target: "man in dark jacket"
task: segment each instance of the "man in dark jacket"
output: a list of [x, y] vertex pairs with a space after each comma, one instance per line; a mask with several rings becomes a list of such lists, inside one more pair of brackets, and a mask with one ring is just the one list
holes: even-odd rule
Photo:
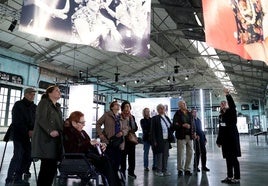
[[237, 123], [237, 117], [236, 106], [231, 95], [229, 94], [229, 90], [225, 88], [224, 87], [224, 92], [226, 96], [227, 102], [222, 100], [221, 105], [221, 109], [219, 117], [219, 131], [218, 136], [216, 142], [218, 146], [222, 148], [222, 152], [223, 156], [226, 160], [227, 170], [227, 177], [223, 180], [220, 182], [225, 183], [232, 184], [236, 184], [240, 183], [240, 166], [237, 157], [240, 157], [241, 155], [240, 143], [238, 130], [236, 125]]
[[[179, 110], [174, 114], [173, 121], [173, 126], [177, 140], [177, 164], [178, 176], [184, 175], [183, 174], [183, 170], [185, 174], [191, 176], [192, 174], [191, 170], [193, 151], [193, 140], [195, 137], [195, 129], [192, 116], [190, 111], [188, 111], [185, 101], [181, 100], [178, 102]], [[184, 156], [185, 146], [186, 148], [186, 158], [184, 161]]]
[[168, 116], [165, 115], [165, 108], [163, 104], [158, 104], [157, 109], [158, 115], [154, 116], [151, 121], [151, 140], [153, 151], [156, 155], [157, 163], [157, 170], [154, 175], [161, 176], [169, 176], [172, 174], [171, 173], [167, 171], [167, 164], [169, 153], [170, 144], [169, 137], [170, 131], [172, 131], [171, 126], [171, 122]]
[[201, 156], [202, 171], [210, 171], [206, 166], [207, 157], [206, 154], [206, 146], [207, 140], [204, 132], [202, 129], [201, 121], [197, 116], [197, 109], [192, 109], [191, 111], [194, 121], [196, 132], [196, 138], [194, 144], [195, 142], [195, 154], [194, 169], [200, 172], [200, 169], [198, 168], [200, 159], [200, 154]]
[[35, 119], [36, 106], [33, 101], [35, 97], [35, 89], [31, 88], [24, 89], [24, 98], [21, 100], [16, 102], [13, 107], [12, 112], [13, 137], [14, 153], [10, 163], [6, 180], [6, 185], [12, 184], [21, 185], [29, 185], [28, 182], [23, 181], [22, 178], [23, 173], [29, 172], [29, 168], [31, 163], [31, 144], [30, 139], [32, 135]]

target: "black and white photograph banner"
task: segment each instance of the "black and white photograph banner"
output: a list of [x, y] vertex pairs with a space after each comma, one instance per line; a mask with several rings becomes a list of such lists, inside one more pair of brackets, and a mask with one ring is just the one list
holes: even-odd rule
[[25, 32], [39, 36], [49, 38], [63, 42], [88, 45], [99, 49], [144, 57], [149, 56], [150, 42], [150, 26], [151, 0], [24, 0], [21, 16], [19, 30]]

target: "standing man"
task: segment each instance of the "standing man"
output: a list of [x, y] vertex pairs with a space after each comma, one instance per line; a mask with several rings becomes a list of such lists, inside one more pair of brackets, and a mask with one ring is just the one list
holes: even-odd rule
[[[148, 159], [150, 147], [151, 146], [150, 135], [151, 121], [150, 112], [149, 108], [144, 108], [143, 111], [143, 116], [144, 118], [140, 120], [140, 124], [142, 129], [143, 134], [142, 138], [143, 140], [144, 160], [144, 169], [145, 171], [149, 171], [149, 157]], [[156, 170], [156, 161], [155, 154], [153, 154], [153, 162], [152, 169], [155, 170]]]
[[[182, 176], [184, 171], [185, 176], [186, 175], [191, 176], [192, 174], [191, 170], [193, 151], [193, 140], [195, 137], [195, 129], [193, 121], [193, 118], [190, 111], [188, 111], [185, 101], [181, 100], [178, 103], [179, 109], [175, 114], [173, 118], [173, 126], [177, 140], [177, 164], [178, 176]], [[186, 159], [184, 159], [184, 154], [185, 148], [186, 146]]]
[[157, 109], [158, 115], [152, 117], [151, 128], [151, 137], [152, 137], [151, 141], [153, 150], [156, 155], [157, 163], [157, 170], [155, 173], [156, 176], [169, 176], [172, 174], [171, 173], [167, 171], [167, 163], [168, 161], [170, 144], [169, 139], [169, 135], [171, 132], [171, 122], [168, 116], [165, 115], [165, 108], [163, 104], [158, 104]]
[[204, 132], [202, 129], [201, 121], [200, 120], [197, 116], [197, 109], [192, 109], [192, 114], [194, 121], [196, 131], [195, 148], [195, 157], [194, 166], [194, 170], [197, 170], [199, 173], [200, 171], [199, 167], [198, 169], [200, 159], [200, 155], [201, 153], [201, 157], [202, 171], [210, 171], [206, 166], [207, 157], [206, 156], [206, 146], [207, 140]]
[[227, 177], [221, 181], [222, 183], [233, 184], [239, 184], [240, 182], [240, 167], [239, 162], [237, 157], [241, 157], [241, 153], [239, 135], [238, 130], [236, 125], [237, 123], [237, 117], [236, 106], [231, 95], [229, 94], [229, 90], [225, 88], [224, 87], [224, 92], [226, 96], [227, 102], [226, 101], [222, 101], [220, 106], [221, 108], [219, 118], [219, 131], [218, 136], [216, 142], [218, 146], [218, 147], [222, 148], [222, 152], [223, 158], [227, 159], [226, 160], [227, 170]]
[[13, 155], [9, 167], [6, 180], [6, 185], [16, 184], [17, 185], [29, 185], [29, 183], [21, 179], [23, 174], [29, 172], [29, 167], [31, 163], [31, 144], [30, 139], [31, 139], [34, 126], [35, 118], [36, 106], [33, 101], [34, 101], [36, 90], [32, 88], [26, 88], [24, 91], [24, 98], [21, 100], [15, 103], [12, 109], [12, 122], [14, 135], [13, 138], [13, 144], [14, 148]]

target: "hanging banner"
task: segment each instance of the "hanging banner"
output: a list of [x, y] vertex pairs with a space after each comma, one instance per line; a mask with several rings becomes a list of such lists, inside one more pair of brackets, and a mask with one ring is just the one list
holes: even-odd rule
[[19, 30], [39, 36], [45, 37], [64, 42], [88, 45], [97, 48], [110, 51], [123, 53], [145, 57], [149, 55], [149, 51], [150, 47], [149, 43], [150, 39], [150, 22], [151, 0], [25, 0], [22, 9]]
[[263, 61], [268, 65], [268, 1], [266, 0], [203, 0], [203, 11], [205, 26], [206, 42], [211, 46], [215, 48], [227, 51], [238, 55], [246, 59], [251, 60], [251, 59]]

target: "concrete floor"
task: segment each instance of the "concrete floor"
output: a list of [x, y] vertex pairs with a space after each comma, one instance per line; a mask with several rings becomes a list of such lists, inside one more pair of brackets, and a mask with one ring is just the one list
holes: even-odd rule
[[[168, 163], [168, 169], [173, 175], [166, 177], [158, 177], [153, 174], [153, 171], [145, 172], [143, 166], [143, 149], [141, 144], [137, 145], [136, 152], [136, 167], [135, 174], [137, 175], [137, 179], [127, 178], [127, 186], [174, 186], [178, 185], [183, 186], [196, 186], [200, 185], [205, 186], [212, 186], [227, 185], [221, 183], [220, 180], [226, 177], [226, 168], [225, 161], [222, 157], [220, 149], [215, 144], [216, 136], [212, 135], [207, 135], [208, 140], [207, 149], [207, 167], [210, 168], [210, 172], [193, 174], [192, 176], [185, 176], [179, 177], [177, 176], [176, 161], [176, 147], [173, 147], [170, 151], [170, 155]], [[256, 140], [254, 136], [246, 135], [241, 135], [240, 138], [241, 144], [242, 156], [240, 159], [241, 179], [240, 186], [268, 186], [268, 145], [265, 143], [264, 136], [259, 136], [259, 145], [256, 145]], [[4, 185], [7, 171], [13, 148], [12, 146], [12, 142], [9, 142], [7, 148], [6, 156], [5, 156], [2, 169], [0, 175], [0, 186]], [[31, 186], [36, 185], [33, 165], [31, 168], [32, 176], [29, 181]], [[74, 186], [79, 185], [79, 180], [68, 180], [68, 186]], [[1, 159], [5, 143], [0, 141], [0, 155]], [[39, 168], [39, 161], [36, 164], [37, 172]], [[150, 169], [152, 156], [150, 151]], [[53, 184], [57, 186], [57, 183]]]

